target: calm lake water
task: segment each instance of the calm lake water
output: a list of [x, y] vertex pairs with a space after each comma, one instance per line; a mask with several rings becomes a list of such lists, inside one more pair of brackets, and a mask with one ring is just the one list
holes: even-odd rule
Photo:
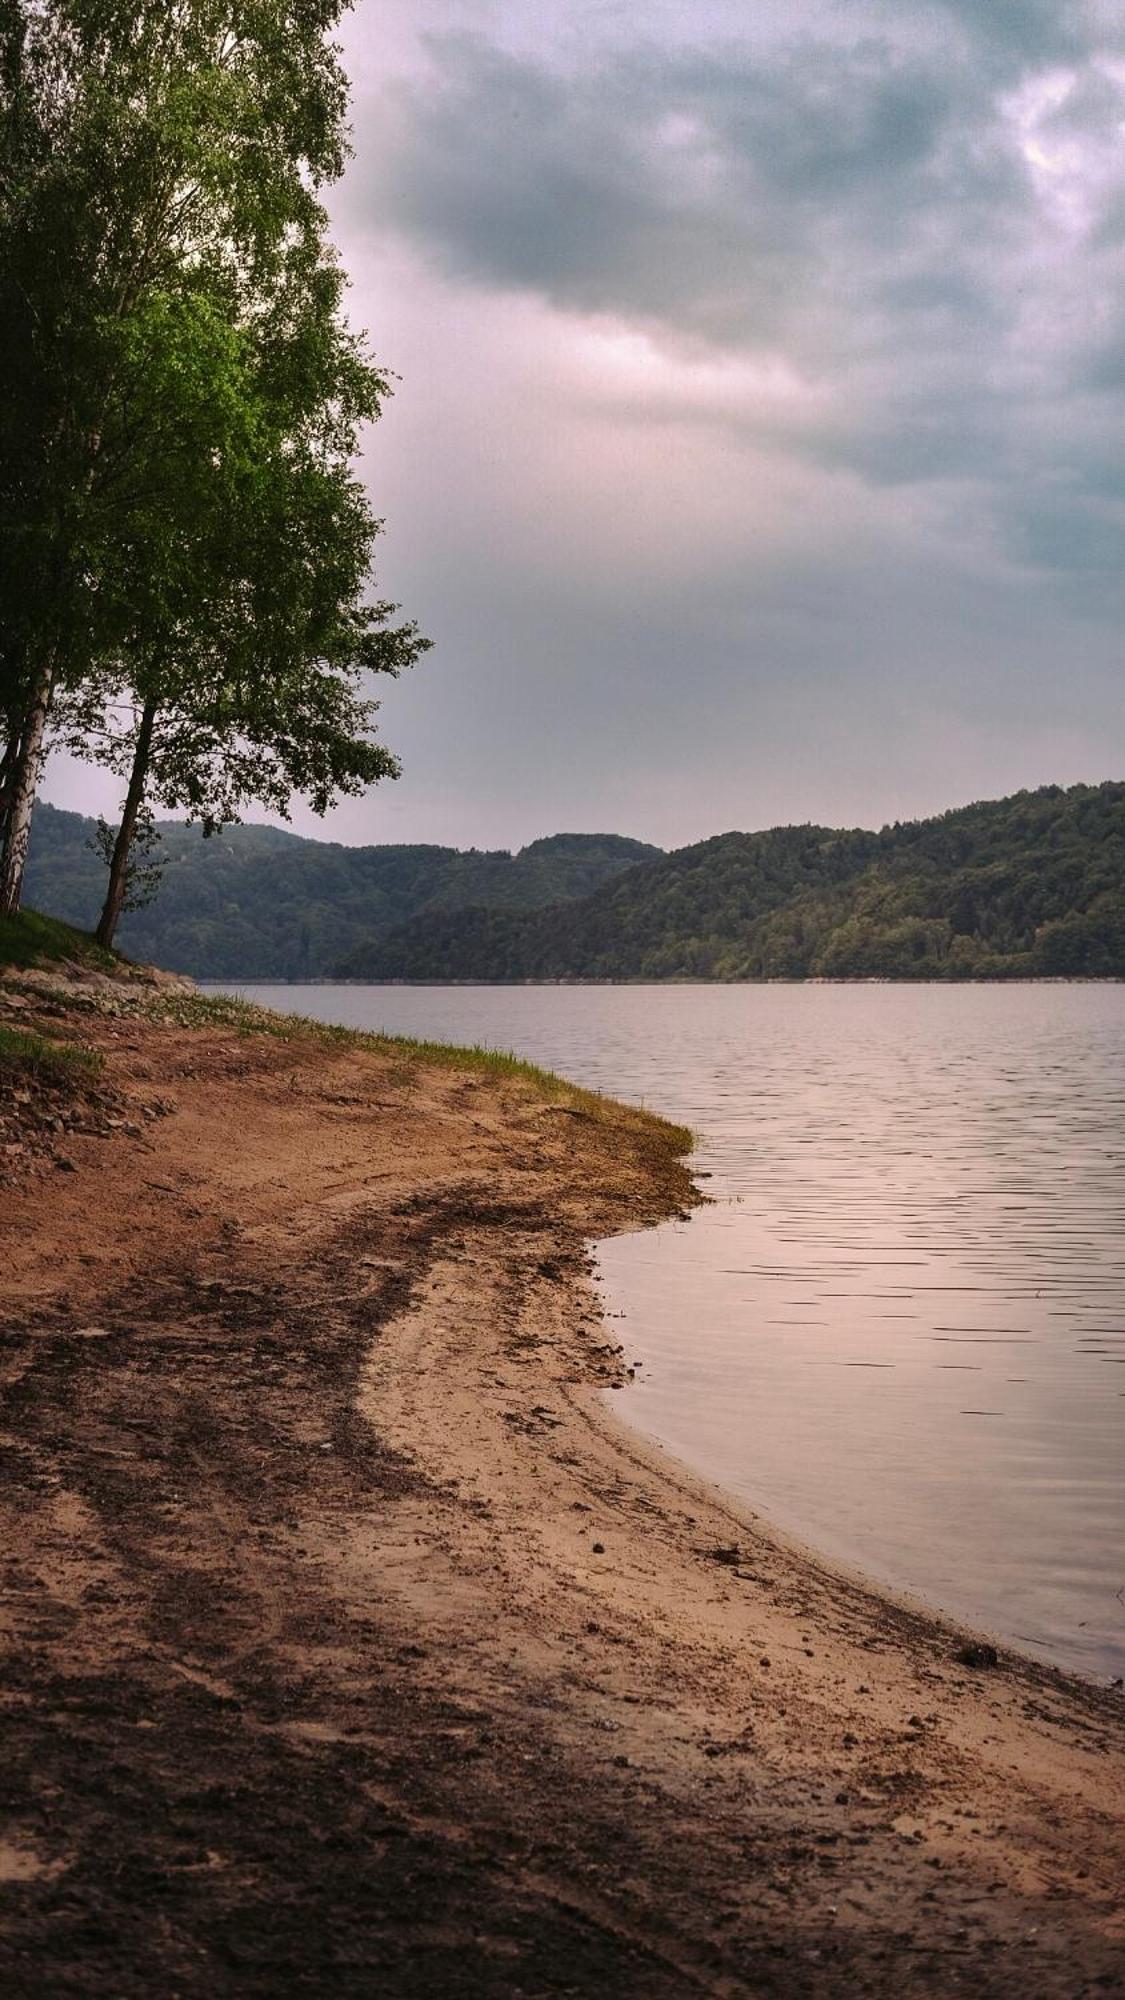
[[607, 1303], [639, 1375], [614, 1408], [786, 1529], [876, 1578], [1060, 1663], [1103, 1676], [1125, 1672], [1125, 986], [1008, 985], [1001, 987], [898, 986], [481, 988], [253, 987], [254, 999], [348, 1024], [515, 1049], [584, 1083], [661, 1110], [695, 1128], [710, 1205], [689, 1221], [609, 1242], [599, 1252]]

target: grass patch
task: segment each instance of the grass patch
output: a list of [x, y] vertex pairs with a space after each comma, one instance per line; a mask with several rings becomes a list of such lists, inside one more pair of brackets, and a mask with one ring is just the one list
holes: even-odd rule
[[0, 916], [0, 968], [8, 966], [23, 969], [64, 960], [92, 966], [110, 972], [118, 961], [113, 954], [98, 946], [91, 935], [57, 919], [29, 909], [23, 909], [14, 916]]
[[0, 1082], [31, 1078], [45, 1083], [74, 1085], [91, 1082], [101, 1069], [101, 1058], [92, 1050], [51, 1040], [35, 1032], [0, 1026]]
[[573, 1083], [508, 1051], [476, 1045], [461, 1046], [370, 1032], [328, 1023], [296, 1014], [282, 1014], [233, 996], [192, 994], [161, 997], [152, 1010], [162, 1019], [184, 1027], [218, 1027], [243, 1035], [264, 1035], [283, 1040], [312, 1040], [333, 1048], [358, 1048], [401, 1063], [480, 1073], [529, 1086], [541, 1097], [603, 1123], [649, 1129], [676, 1158], [692, 1151], [695, 1141], [691, 1130]]

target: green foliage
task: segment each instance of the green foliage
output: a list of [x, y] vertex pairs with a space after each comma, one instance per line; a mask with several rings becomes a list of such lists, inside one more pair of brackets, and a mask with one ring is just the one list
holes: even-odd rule
[[[10, 710], [35, 663], [50, 651], [64, 680], [80, 680], [91, 659], [127, 628], [132, 579], [118, 554], [165, 439], [159, 399], [175, 379], [173, 430], [200, 396], [206, 373], [194, 365], [202, 300], [221, 301], [225, 324], [315, 253], [325, 222], [317, 191], [343, 164], [346, 86], [328, 33], [342, 10], [342, 0], [293, 8], [264, 1], [235, 9], [225, 0], [168, 6], [100, 0], [6, 0], [0, 19], [0, 344], [7, 372], [0, 421], [0, 602], [4, 611], [3, 695]], [[149, 375], [167, 349], [158, 380]]]
[[378, 521], [352, 469], [363, 427], [377, 418], [388, 384], [342, 316], [343, 275], [329, 241], [320, 191], [343, 167], [347, 86], [331, 34], [347, 1], [193, 0], [174, 6], [126, 0], [5, 0], [0, 12], [0, 345], [7, 366], [0, 432], [0, 901], [18, 907], [28, 820], [50, 712], [67, 746], [127, 778], [122, 830], [100, 933], [109, 939], [121, 904], [122, 870], [138, 809], [149, 799], [215, 828], [256, 798], [283, 814], [296, 791], [318, 810], [397, 771], [396, 759], [374, 739], [367, 676], [409, 666], [427, 643], [367, 592]]
[[[127, 912], [144, 909], [154, 900], [158, 892], [165, 862], [159, 851], [160, 833], [148, 806], [141, 809], [125, 871], [122, 909]], [[87, 845], [107, 869], [111, 865], [117, 832], [100, 816]]]
[[[283, 830], [250, 825], [231, 827], [209, 841], [182, 824], [165, 822], [160, 827], [165, 875], [155, 904], [123, 920], [120, 936], [129, 955], [199, 977], [279, 979], [324, 978], [361, 943], [421, 911], [449, 913], [474, 903], [526, 909], [588, 894], [615, 873], [659, 851], [617, 836], [562, 835], [535, 842], [516, 856], [427, 846], [349, 847], [301, 839]], [[29, 899], [80, 926], [94, 923], [103, 891], [105, 873], [87, 846], [92, 822], [44, 805], [36, 809], [27, 878]]]
[[630, 869], [578, 903], [528, 914], [472, 907], [439, 922], [425, 913], [412, 918], [343, 961], [347, 975], [375, 980], [664, 979], [762, 980], [819, 978], [984, 979], [1026, 976], [1125, 976], [1125, 784], [1023, 793], [874, 833], [794, 826], [759, 834], [727, 834]]
[[399, 770], [394, 756], [372, 739], [376, 706], [363, 692], [363, 675], [401, 672], [426, 646], [412, 625], [389, 626], [393, 605], [365, 601], [378, 521], [350, 468], [361, 425], [377, 417], [386, 384], [339, 317], [340, 274], [325, 253], [308, 253], [245, 323], [232, 316], [232, 301], [189, 286], [173, 299], [151, 296], [132, 329], [140, 344], [132, 398], [137, 426], [149, 444], [120, 480], [101, 571], [126, 605], [122, 635], [61, 708], [61, 730], [69, 748], [129, 777], [139, 751], [146, 792], [162, 806], [201, 820], [207, 832], [236, 818], [252, 798], [284, 813], [295, 790], [318, 810]]

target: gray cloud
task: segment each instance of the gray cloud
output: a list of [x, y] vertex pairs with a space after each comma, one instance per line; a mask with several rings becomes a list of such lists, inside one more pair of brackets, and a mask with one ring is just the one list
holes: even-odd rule
[[391, 144], [377, 157], [369, 198], [386, 220], [425, 241], [457, 274], [485, 284], [531, 289], [567, 309], [621, 314], [726, 345], [773, 339], [842, 283], [851, 291], [846, 261], [860, 246], [877, 282], [902, 282], [898, 259], [943, 259], [942, 272], [962, 293], [977, 289], [962, 248], [948, 271], [951, 233], [945, 217], [956, 202], [965, 231], [1008, 233], [1011, 205], [1027, 201], [1026, 173], [985, 144], [964, 145], [965, 110], [948, 78], [923, 59], [906, 60], [883, 44], [784, 51], [768, 66], [744, 59], [626, 54], [585, 74], [564, 75], [472, 37], [433, 42], [434, 76], [388, 110]]
[[1098, 9], [1079, 0], [938, 0], [941, 10], [962, 27], [968, 42], [977, 54], [989, 52], [1005, 72], [1078, 60], [1087, 55], [1091, 42], [1103, 32]]
[[[1089, 8], [1016, 0], [941, 0], [938, 12], [963, 30], [955, 44], [871, 29], [849, 43], [779, 38], [767, 49], [600, 49], [596, 63], [566, 69], [467, 34], [431, 41], [429, 71], [387, 102], [386, 138], [352, 201], [416, 242], [458, 283], [530, 294], [565, 312], [616, 319], [684, 352], [783, 357], [823, 401], [816, 424], [794, 402], [793, 450], [889, 483], [987, 477], [997, 531], [1015, 562], [1087, 568], [1082, 536], [1105, 548], [1118, 530], [1097, 474], [1111, 401], [1125, 388], [1119, 327], [1108, 317], [1125, 202], [1120, 136], [1125, 90]], [[1027, 532], [1027, 486], [1039, 489], [1036, 520], [1059, 508], [1058, 532]], [[753, 415], [764, 435], [787, 422], [783, 407]], [[1069, 427], [1064, 478], [1052, 483], [1062, 431]]]

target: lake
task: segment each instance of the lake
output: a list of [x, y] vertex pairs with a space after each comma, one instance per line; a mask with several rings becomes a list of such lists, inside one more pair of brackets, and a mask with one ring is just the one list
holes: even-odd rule
[[710, 1204], [691, 1219], [601, 1245], [603, 1291], [638, 1377], [613, 1408], [786, 1530], [874, 1578], [1058, 1663], [1105, 1677], [1125, 1668], [1125, 986], [1052, 984], [991, 986], [245, 987], [256, 1001], [350, 1025], [513, 1049], [582, 1083], [660, 1110], [695, 1129]]

